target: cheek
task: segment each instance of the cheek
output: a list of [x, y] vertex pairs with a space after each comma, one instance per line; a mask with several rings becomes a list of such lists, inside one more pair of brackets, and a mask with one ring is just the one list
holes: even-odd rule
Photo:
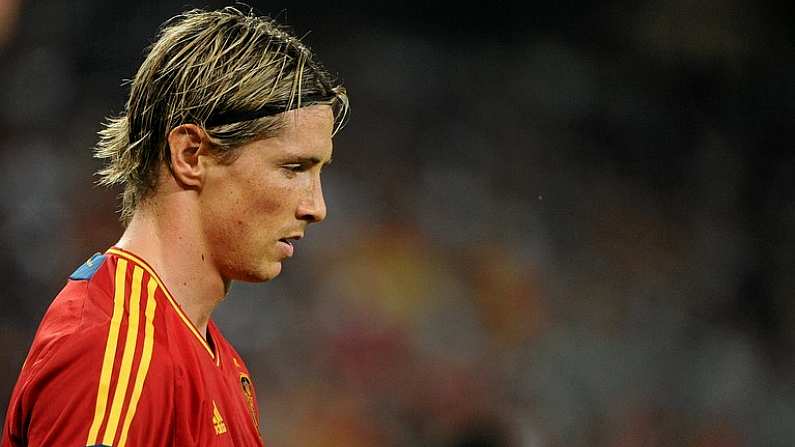
[[262, 238], [270, 238], [276, 235], [281, 237], [283, 231], [291, 226], [293, 214], [291, 207], [294, 193], [291, 189], [282, 185], [274, 184], [267, 185], [261, 184], [259, 185], [250, 185], [245, 194], [244, 204], [240, 215], [240, 227], [251, 233], [249, 237]]
[[266, 189], [251, 201], [254, 205], [249, 211], [255, 214], [266, 218], [277, 215], [286, 207], [286, 203], [282, 200], [280, 200], [280, 197], [284, 197], [284, 194], [279, 194], [279, 190], [270, 189]]
[[262, 250], [261, 244], [275, 236], [282, 237], [284, 230], [293, 228], [296, 202], [299, 192], [297, 182], [287, 182], [276, 175], [256, 176], [241, 172], [236, 174], [235, 180], [225, 184], [213, 198], [214, 206], [213, 219], [215, 228], [221, 230], [216, 232], [216, 239], [227, 239], [221, 242], [225, 249], [233, 251]]
[[251, 184], [246, 193], [246, 198], [245, 203], [249, 205], [247, 211], [249, 215], [257, 220], [267, 219], [278, 216], [287, 208], [288, 204], [286, 199], [291, 195], [288, 189], [278, 184]]

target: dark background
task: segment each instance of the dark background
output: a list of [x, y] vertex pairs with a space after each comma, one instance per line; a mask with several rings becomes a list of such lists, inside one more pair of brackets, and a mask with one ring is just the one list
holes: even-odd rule
[[[390, 3], [252, 2], [256, 10], [290, 25], [346, 83], [352, 102], [351, 122], [335, 139], [335, 163], [325, 174], [328, 221], [310, 231], [279, 279], [266, 285], [236, 284], [214, 318], [249, 363], [259, 395], [266, 446], [792, 446], [795, 442], [795, 303], [795, 206], [791, 136], [795, 103], [794, 22], [786, 3], [676, 0], [586, 3]], [[76, 266], [119, 239], [117, 193], [94, 186], [97, 163], [89, 153], [104, 117], [121, 111], [128, 89], [119, 84], [134, 74], [161, 22], [189, 7], [221, 7], [223, 2], [4, 1], [0, 1], [0, 304], [0, 394], [3, 409], [43, 311]]]

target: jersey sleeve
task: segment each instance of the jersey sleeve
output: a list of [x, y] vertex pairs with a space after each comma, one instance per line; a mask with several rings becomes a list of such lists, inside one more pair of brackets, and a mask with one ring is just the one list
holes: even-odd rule
[[35, 447], [44, 446], [173, 446], [173, 410], [174, 376], [172, 364], [165, 347], [156, 343], [154, 318], [157, 307], [152, 286], [141, 280], [140, 273], [134, 273], [126, 291], [117, 287], [112, 318], [92, 327], [83, 327], [68, 335], [53, 334], [40, 355], [28, 358], [13, 393], [6, 417], [2, 447], [23, 446]]

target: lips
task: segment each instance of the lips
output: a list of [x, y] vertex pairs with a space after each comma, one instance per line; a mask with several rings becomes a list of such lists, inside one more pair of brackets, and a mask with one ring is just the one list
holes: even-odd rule
[[302, 238], [304, 236], [301, 234], [297, 234], [291, 236], [279, 239], [278, 244], [284, 249], [286, 257], [291, 257], [294, 252], [294, 242]]
[[286, 257], [290, 257], [293, 255], [294, 251], [294, 247], [292, 241], [291, 241], [287, 239], [280, 239], [278, 243], [279, 246], [284, 250]]

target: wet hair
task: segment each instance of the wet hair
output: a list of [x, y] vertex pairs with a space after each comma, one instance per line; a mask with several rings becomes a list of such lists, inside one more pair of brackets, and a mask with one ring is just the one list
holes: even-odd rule
[[106, 119], [94, 152], [95, 157], [105, 160], [105, 166], [97, 172], [100, 185], [123, 185], [121, 219], [124, 224], [128, 223], [138, 205], [155, 191], [161, 162], [171, 166], [167, 137], [170, 131], [181, 124], [194, 123], [204, 129], [211, 143], [213, 154], [224, 160], [233, 161], [236, 147], [256, 139], [273, 136], [286, 125], [286, 111], [314, 104], [329, 104], [334, 112], [335, 133], [343, 126], [349, 110], [347, 91], [316, 59], [312, 51], [284, 27], [268, 17], [243, 13], [232, 6], [217, 11], [191, 10], [166, 21], [136, 74], [130, 82], [130, 95], [123, 113]]

